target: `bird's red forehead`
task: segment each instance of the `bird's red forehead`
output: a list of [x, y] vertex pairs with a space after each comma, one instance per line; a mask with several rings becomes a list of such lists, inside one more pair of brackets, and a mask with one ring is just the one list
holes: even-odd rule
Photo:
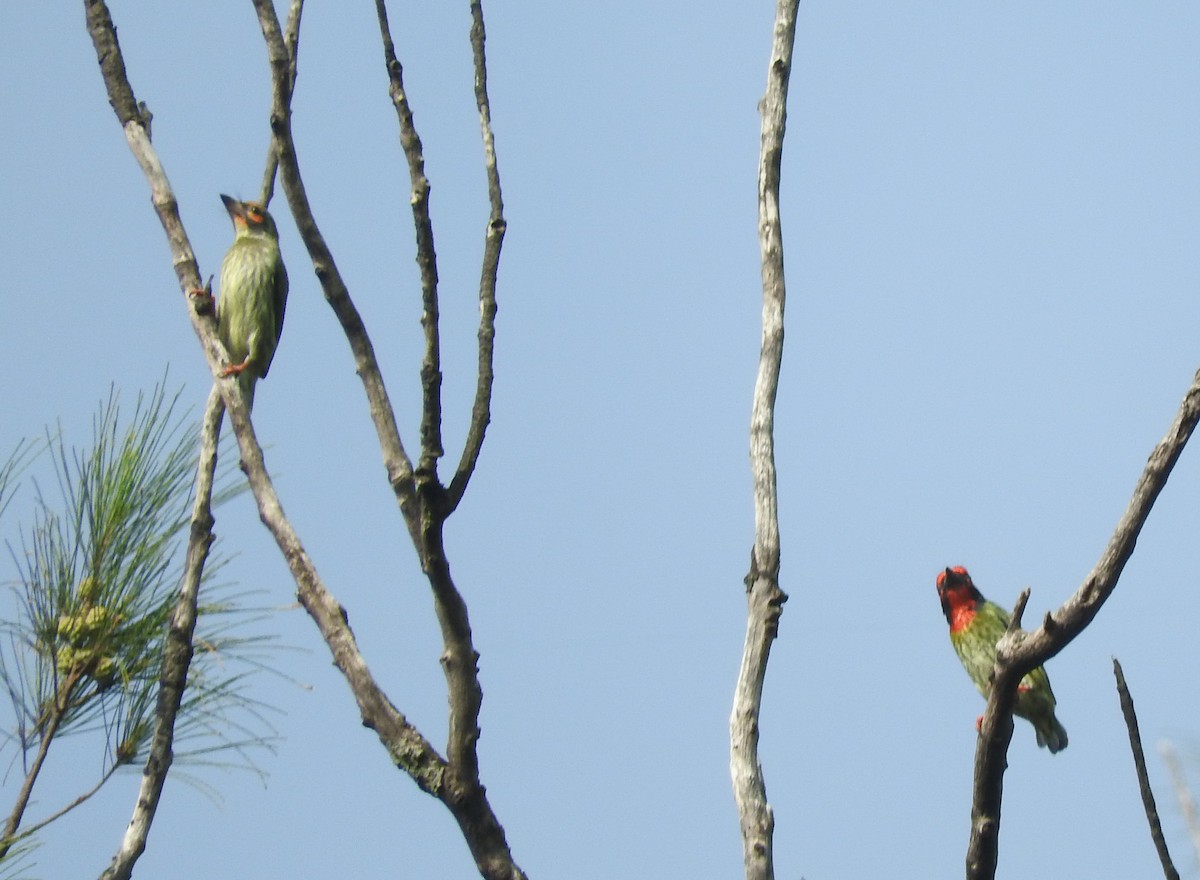
[[[952, 573], [969, 579], [969, 575], [964, 566], [955, 566], [947, 569]], [[946, 578], [947, 570], [940, 571], [936, 578], [936, 586], [940, 591], [944, 586]]]

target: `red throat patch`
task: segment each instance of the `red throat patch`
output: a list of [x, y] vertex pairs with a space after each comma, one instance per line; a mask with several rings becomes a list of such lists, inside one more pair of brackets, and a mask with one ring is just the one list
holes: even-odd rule
[[976, 615], [976, 604], [974, 599], [957, 591], [949, 591], [946, 596], [950, 607], [950, 630], [952, 634], [961, 632], [971, 624]]

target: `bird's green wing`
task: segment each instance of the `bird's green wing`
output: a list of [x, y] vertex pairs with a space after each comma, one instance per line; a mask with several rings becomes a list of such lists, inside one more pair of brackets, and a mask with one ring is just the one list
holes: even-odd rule
[[285, 266], [281, 258], [277, 263], [273, 295], [274, 299], [275, 327], [275, 338], [277, 342], [281, 338], [284, 321], [289, 284]]

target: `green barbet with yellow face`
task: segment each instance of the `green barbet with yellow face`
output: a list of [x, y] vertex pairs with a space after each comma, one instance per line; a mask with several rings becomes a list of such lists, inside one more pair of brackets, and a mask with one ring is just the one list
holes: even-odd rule
[[259, 203], [238, 201], [226, 195], [221, 196], [235, 228], [235, 240], [223, 259], [220, 275], [220, 299], [217, 309], [218, 334], [232, 362], [222, 372], [222, 376], [237, 375], [248, 406], [252, 408], [255, 382], [266, 377], [282, 332], [288, 289], [288, 279], [280, 252], [277, 228], [270, 214]]
[[[1011, 618], [1006, 610], [984, 598], [973, 582], [966, 569], [960, 566], [946, 569], [937, 575], [936, 584], [942, 608], [948, 623], [952, 645], [973, 682], [986, 699], [989, 695], [990, 679], [995, 663], [996, 645], [1007, 630]], [[1067, 733], [1055, 716], [1056, 701], [1045, 669], [1039, 666], [1024, 677], [1018, 687], [1015, 714], [1029, 721], [1035, 729], [1038, 745], [1056, 753], [1068, 745]]]

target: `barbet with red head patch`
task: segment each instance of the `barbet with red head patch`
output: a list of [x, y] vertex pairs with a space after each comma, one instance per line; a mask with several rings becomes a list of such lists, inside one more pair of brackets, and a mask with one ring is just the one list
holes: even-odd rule
[[[988, 697], [997, 644], [1009, 626], [1010, 616], [1005, 609], [985, 599], [976, 587], [965, 567], [948, 567], [936, 577], [936, 585], [942, 608], [948, 622], [951, 642], [968, 674], [984, 697]], [[1029, 721], [1035, 729], [1038, 745], [1057, 753], [1068, 745], [1067, 733], [1055, 716], [1056, 703], [1047, 674], [1040, 665], [1024, 677], [1018, 687], [1015, 714]]]

